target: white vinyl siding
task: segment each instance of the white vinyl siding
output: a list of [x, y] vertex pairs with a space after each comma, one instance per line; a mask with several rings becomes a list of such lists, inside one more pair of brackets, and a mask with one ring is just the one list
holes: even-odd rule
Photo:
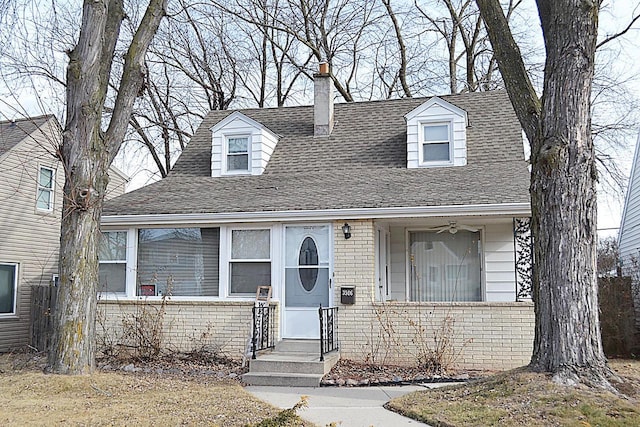
[[490, 224], [486, 226], [485, 231], [484, 253], [485, 259], [485, 275], [486, 301], [493, 302], [510, 302], [515, 301], [516, 297], [515, 292], [515, 262], [513, 232], [513, 223], [502, 223], [500, 224]]
[[[640, 262], [640, 136], [636, 146], [631, 173], [623, 210], [619, 233], [619, 252], [624, 274], [630, 275], [635, 263]], [[640, 300], [635, 302], [640, 305]]]

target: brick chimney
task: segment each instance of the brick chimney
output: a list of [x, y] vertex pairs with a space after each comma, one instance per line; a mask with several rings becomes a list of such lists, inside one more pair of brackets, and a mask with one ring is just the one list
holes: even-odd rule
[[319, 64], [319, 72], [314, 75], [314, 136], [329, 136], [333, 130], [334, 122], [333, 89], [334, 90], [333, 82], [329, 72], [329, 64], [325, 62]]

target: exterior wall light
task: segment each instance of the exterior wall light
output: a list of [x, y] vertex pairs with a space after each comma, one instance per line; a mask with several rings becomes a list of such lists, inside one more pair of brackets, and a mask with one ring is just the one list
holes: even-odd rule
[[345, 239], [347, 239], [351, 238], [351, 228], [349, 224], [347, 223], [345, 223], [342, 227], [342, 231], [344, 234]]

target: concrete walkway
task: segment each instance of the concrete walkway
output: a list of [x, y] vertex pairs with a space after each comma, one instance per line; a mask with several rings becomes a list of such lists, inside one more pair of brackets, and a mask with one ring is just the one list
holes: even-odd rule
[[391, 399], [418, 390], [423, 390], [427, 387], [440, 386], [445, 384], [431, 384], [427, 385], [364, 387], [349, 388], [331, 387], [323, 387], [317, 388], [303, 387], [248, 386], [244, 389], [260, 399], [280, 408], [290, 408], [299, 401], [301, 396], [308, 396], [308, 407], [297, 412], [301, 417], [323, 427], [332, 422], [341, 427], [383, 427], [426, 426], [424, 424], [387, 410], [382, 406]]

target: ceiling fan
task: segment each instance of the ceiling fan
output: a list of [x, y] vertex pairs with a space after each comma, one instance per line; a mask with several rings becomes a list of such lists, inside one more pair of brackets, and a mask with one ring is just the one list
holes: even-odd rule
[[450, 221], [448, 225], [445, 225], [428, 229], [430, 231], [437, 231], [438, 234], [447, 231], [452, 234], [456, 234], [460, 230], [464, 230], [472, 232], [476, 232], [479, 230], [478, 228], [462, 224], [459, 224], [455, 221]]

